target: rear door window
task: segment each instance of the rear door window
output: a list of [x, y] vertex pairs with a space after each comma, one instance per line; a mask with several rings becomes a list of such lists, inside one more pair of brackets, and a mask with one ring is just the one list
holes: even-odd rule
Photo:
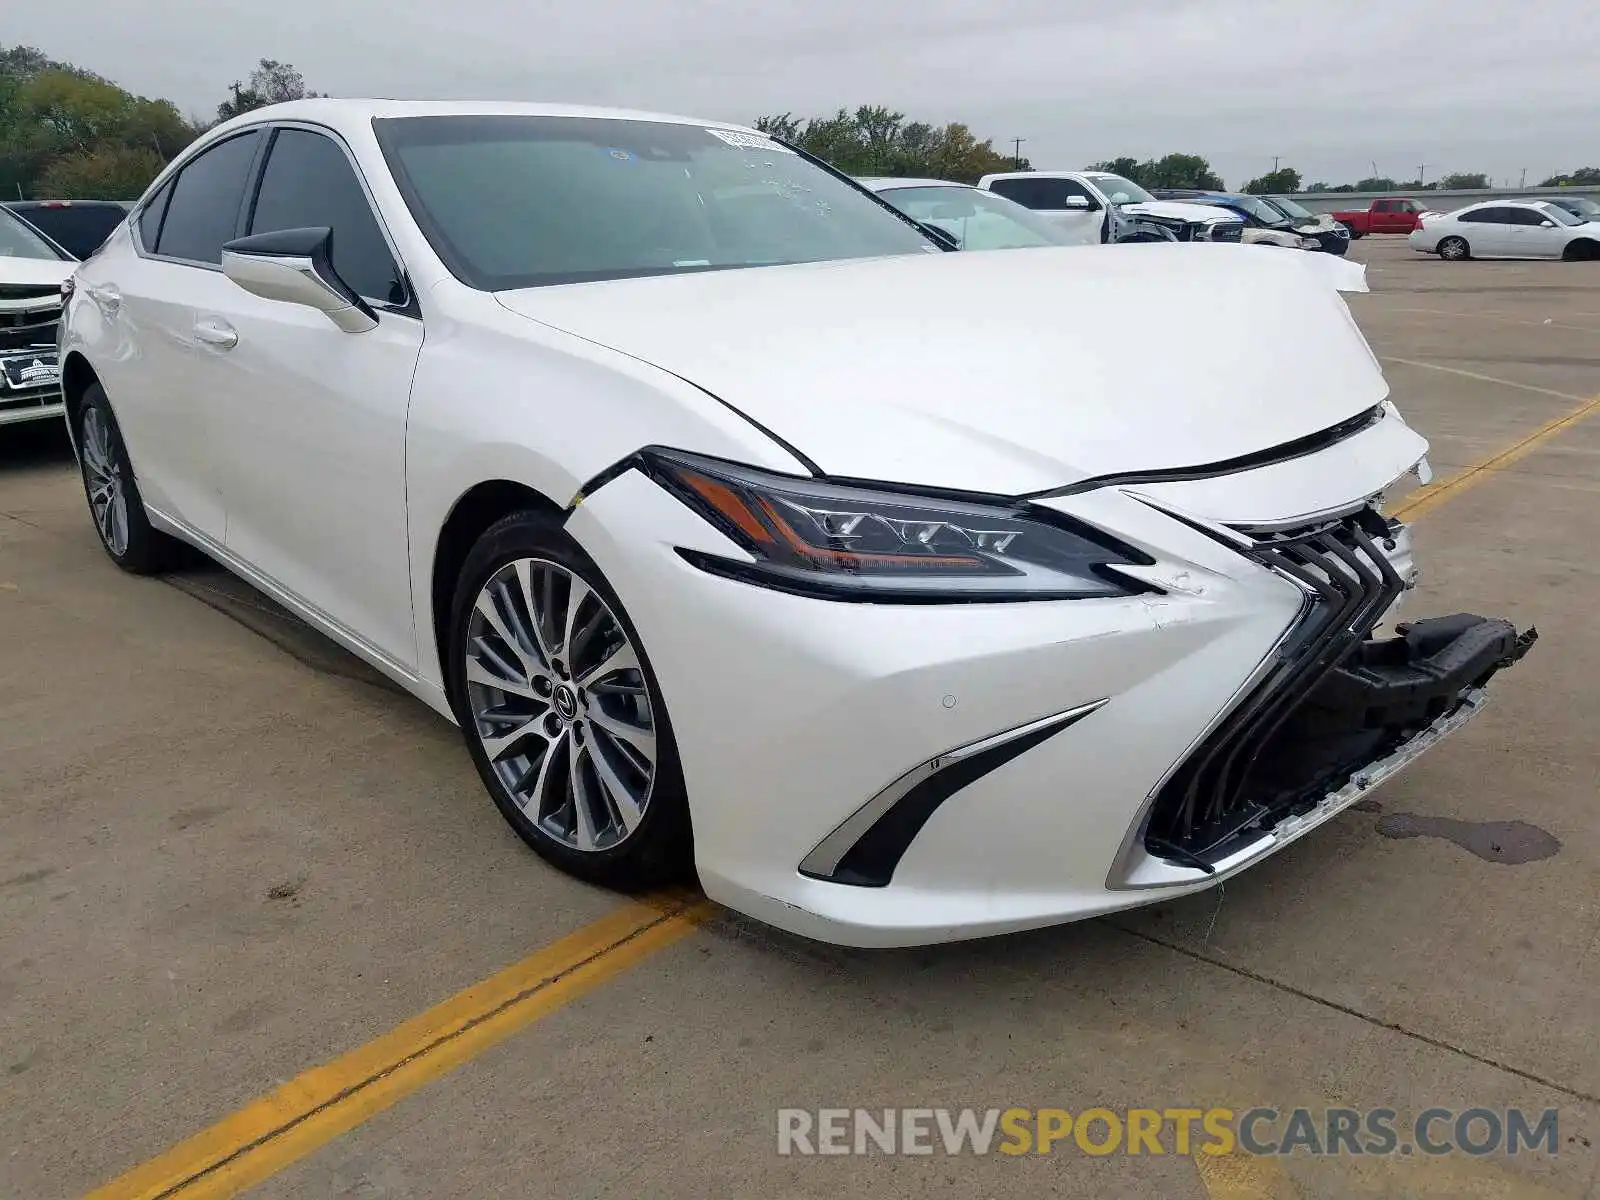
[[220, 265], [222, 245], [236, 236], [247, 182], [261, 136], [257, 130], [227, 139], [205, 150], [183, 168], [176, 180], [159, 235], [157, 254], [197, 263]]
[[141, 211], [138, 221], [140, 240], [143, 246], [153, 252], [157, 244], [163, 219], [173, 188], [173, 180], [169, 180], [146, 204]]

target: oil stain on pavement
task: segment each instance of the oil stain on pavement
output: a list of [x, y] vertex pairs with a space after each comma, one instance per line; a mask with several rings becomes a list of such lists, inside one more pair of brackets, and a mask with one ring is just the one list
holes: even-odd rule
[[1502, 864], [1517, 865], [1551, 857], [1560, 851], [1561, 841], [1542, 828], [1520, 820], [1477, 822], [1407, 813], [1393, 813], [1382, 816], [1375, 826], [1378, 834], [1390, 838], [1435, 837], [1448, 840], [1486, 861]]

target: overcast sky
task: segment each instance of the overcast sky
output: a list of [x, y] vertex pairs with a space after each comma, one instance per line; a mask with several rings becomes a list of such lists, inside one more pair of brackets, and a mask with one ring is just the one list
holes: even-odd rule
[[809, 115], [878, 102], [931, 122], [961, 120], [1005, 150], [1018, 135], [1036, 168], [1073, 168], [1116, 155], [1203, 154], [1232, 185], [1272, 167], [1275, 154], [1313, 180], [1352, 181], [1373, 171], [1399, 179], [1480, 170], [1513, 184], [1600, 161], [1600, 20], [1583, 5], [1518, 6], [1497, 0], [1293, 0], [1273, 5], [1236, 0], [881, 0], [869, 6], [842, 0], [693, 0], [675, 5], [632, 0], [264, 0], [238, 7], [197, 0], [73, 0], [69, 3], [10, 4], [0, 35], [91, 69], [140, 94], [168, 97], [187, 113], [211, 113], [229, 85], [263, 56], [292, 62], [315, 90], [346, 96], [519, 99], [625, 105], [742, 121], [781, 110]]

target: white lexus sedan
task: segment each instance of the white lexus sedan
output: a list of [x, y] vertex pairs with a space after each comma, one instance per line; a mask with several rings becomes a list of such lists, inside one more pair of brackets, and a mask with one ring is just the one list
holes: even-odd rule
[[1600, 222], [1586, 220], [1559, 205], [1540, 200], [1493, 200], [1474, 204], [1452, 212], [1423, 214], [1420, 225], [1408, 236], [1409, 247], [1421, 253], [1437, 253], [1441, 259], [1453, 261], [1494, 258], [1526, 259], [1545, 258], [1579, 262], [1600, 259]]
[[1219, 882], [1313, 829], [1480, 711], [1486, 682], [1532, 643], [1505, 620], [1456, 615], [1375, 634], [1415, 575], [1407, 530], [1381, 513], [1383, 490], [1424, 463], [1426, 445], [1388, 401], [1384, 378], [1338, 295], [1285, 257], [1172, 244], [1006, 254], [944, 253], [913, 223], [825, 166], [743, 127], [645, 114], [548, 106], [321, 100], [262, 109], [215, 127], [160, 175], [123, 228], [75, 273], [61, 336], [65, 399], [93, 521], [112, 560], [133, 573], [159, 571], [179, 540], [209, 553], [459, 724], [487, 791], [519, 836], [565, 871], [626, 890], [696, 874], [710, 897], [800, 934], [860, 945], [917, 944], [1034, 927], [1168, 898]]

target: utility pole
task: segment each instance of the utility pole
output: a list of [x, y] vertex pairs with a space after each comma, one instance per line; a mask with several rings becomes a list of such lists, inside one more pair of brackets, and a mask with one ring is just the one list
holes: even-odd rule
[[1020, 171], [1022, 161], [1020, 153], [1020, 147], [1027, 139], [1019, 137], [1013, 137], [1014, 149], [1014, 167]]
[[1525, 167], [1521, 169], [1521, 179], [1519, 185], [1519, 190], [1525, 189], [1526, 185], [1527, 168]]
[[1273, 159], [1273, 173], [1276, 174], [1279, 169], [1280, 156], [1274, 154]]
[[1425, 174], [1426, 164], [1424, 163], [1419, 165], [1418, 178], [1418, 182], [1419, 186], [1425, 183]]

